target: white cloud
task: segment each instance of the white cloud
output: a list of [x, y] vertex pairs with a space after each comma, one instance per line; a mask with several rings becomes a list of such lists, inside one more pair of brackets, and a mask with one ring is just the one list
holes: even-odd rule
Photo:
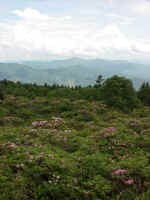
[[138, 53], [141, 53], [146, 55], [146, 53], [148, 57], [150, 53], [150, 40], [142, 40], [142, 42], [135, 42], [132, 46], [133, 50]]
[[[121, 15], [124, 14], [126, 16], [135, 16], [133, 17], [142, 16], [150, 16], [150, 0], [102, 0], [102, 1], [105, 6], [106, 7], [110, 10], [112, 10], [114, 12], [120, 13]], [[96, 1], [98, 0], [94, 0]]]
[[39, 21], [43, 20], [47, 20], [50, 18], [46, 15], [42, 14], [40, 14], [40, 12], [34, 9], [28, 8], [27, 9], [23, 10], [25, 11], [17, 10], [12, 11], [12, 13], [20, 17], [23, 17], [24, 19], [31, 20], [29, 19], [34, 20], [41, 20]]
[[118, 14], [114, 13], [106, 13], [105, 16], [108, 17], [113, 21], [118, 24], [128, 25], [133, 23], [135, 19], [130, 17], [124, 16], [122, 16]]
[[[42, 14], [38, 11], [30, 8], [28, 8], [23, 11], [19, 10], [12, 11], [16, 15], [20, 18], [14, 22], [4, 23], [0, 23], [0, 58], [3, 59], [46, 59], [58, 57], [70, 57], [74, 56], [87, 57], [96, 57], [116, 59], [128, 59], [132, 57], [140, 56], [144, 56], [146, 52], [150, 49], [150, 44], [146, 44], [142, 41], [132, 40], [128, 38], [121, 32], [119, 27], [115, 24], [107, 24], [104, 28], [100, 29], [94, 24], [89, 23], [78, 23], [73, 20], [71, 16], [57, 17], [52, 17], [48, 15]], [[113, 16], [116, 17], [121, 17], [119, 16]]]
[[139, 1], [141, 2], [137, 3], [133, 6], [133, 10], [136, 14], [144, 16], [150, 16], [150, 2], [148, 1], [144, 1], [146, 0], [142, 1]]

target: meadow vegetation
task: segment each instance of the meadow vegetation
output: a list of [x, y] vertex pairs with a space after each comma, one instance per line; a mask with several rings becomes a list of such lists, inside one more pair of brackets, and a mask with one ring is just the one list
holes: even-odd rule
[[24, 84], [19, 82], [15, 83], [10, 81], [4, 80], [0, 82], [0, 200], [150, 200], [150, 109], [149, 104], [150, 93], [149, 84], [144, 83], [137, 92], [133, 87], [131, 81], [123, 77], [114, 76], [104, 81], [98, 80], [94, 86], [69, 88], [64, 86], [52, 85], [39, 86], [35, 84]]

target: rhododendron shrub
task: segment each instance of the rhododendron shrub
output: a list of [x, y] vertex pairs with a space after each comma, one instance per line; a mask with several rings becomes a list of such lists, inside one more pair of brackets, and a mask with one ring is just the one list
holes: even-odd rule
[[[65, 95], [60, 87], [61, 95], [55, 90], [57, 86], [52, 87], [13, 83], [8, 83], [8, 87], [5, 88], [6, 95], [4, 100], [0, 102], [0, 200], [7, 200], [11, 199], [16, 200], [50, 200], [48, 199], [63, 200], [92, 200], [96, 199], [105, 200], [150, 200], [150, 169], [149, 165], [150, 161], [150, 107], [143, 107], [135, 108], [132, 112], [126, 113], [105, 104], [106, 102], [100, 100], [101, 94], [99, 94], [103, 86], [94, 88], [94, 92], [98, 90], [98, 94], [90, 94], [95, 96], [94, 100], [92, 96], [88, 96], [91, 88], [67, 88]], [[74, 93], [75, 99], [70, 95]], [[123, 95], [119, 89], [119, 94]], [[99, 95], [99, 100], [95, 97]], [[17, 92], [22, 89], [22, 92]], [[77, 92], [79, 96], [76, 97]]]

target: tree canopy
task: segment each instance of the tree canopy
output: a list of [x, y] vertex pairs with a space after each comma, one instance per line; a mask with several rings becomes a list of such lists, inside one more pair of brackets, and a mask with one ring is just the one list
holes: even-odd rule
[[115, 75], [113, 77], [106, 79], [104, 83], [101, 91], [102, 93], [102, 97], [105, 102], [107, 105], [119, 108], [123, 110], [131, 110], [136, 107], [138, 99], [134, 88], [131, 81], [129, 79]]

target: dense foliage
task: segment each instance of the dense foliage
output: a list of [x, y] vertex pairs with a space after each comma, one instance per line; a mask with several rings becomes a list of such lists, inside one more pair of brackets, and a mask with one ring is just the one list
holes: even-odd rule
[[[23, 84], [19, 82], [15, 83], [10, 81], [4, 80], [0, 82], [0, 87], [4, 97], [0, 101], [0, 200], [59, 200], [146, 200], [150, 199], [150, 112], [150, 107], [142, 105], [143, 102], [135, 108], [135, 103], [133, 109], [129, 109], [127, 114], [122, 107], [128, 107], [132, 99], [137, 98], [134, 90], [130, 81], [122, 77], [113, 77], [106, 81], [99, 87], [94, 87], [90, 86], [85, 88], [79, 87], [71, 88], [55, 85], [51, 85], [39, 86], [35, 84]], [[118, 106], [117, 109], [107, 102], [108, 98], [113, 98], [113, 94], [117, 96], [116, 101], [125, 98], [127, 103]], [[109, 93], [106, 92], [105, 100], [103, 90], [108, 89]], [[116, 83], [109, 85], [113, 81], [116, 79]], [[122, 90], [126, 92], [125, 97]]]
[[132, 84], [132, 83], [129, 79], [122, 77], [116, 76], [112, 76], [114, 77], [109, 78], [105, 81], [102, 89], [102, 93], [103, 99], [107, 105], [115, 107], [126, 111], [127, 110], [131, 110], [135, 108], [137, 106], [138, 102], [137, 96]]
[[150, 106], [150, 86], [148, 82], [144, 82], [141, 86], [138, 92], [138, 96], [140, 100], [144, 103], [144, 105]]

